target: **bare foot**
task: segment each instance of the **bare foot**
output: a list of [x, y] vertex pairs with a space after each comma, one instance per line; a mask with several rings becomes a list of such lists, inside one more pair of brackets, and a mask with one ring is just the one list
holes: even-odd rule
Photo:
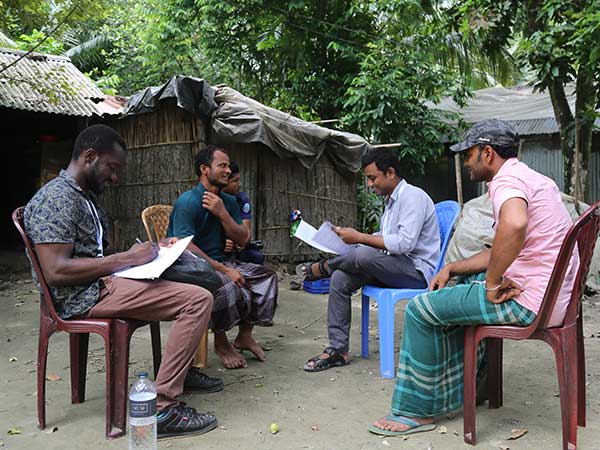
[[234, 342], [235, 349], [243, 350], [247, 350], [253, 353], [259, 360], [263, 362], [267, 359], [265, 354], [263, 350], [260, 346], [254, 339], [251, 335], [238, 335]]
[[225, 368], [230, 369], [236, 369], [243, 368], [247, 367], [247, 362], [243, 357], [227, 339], [225, 342], [215, 342], [215, 347], [214, 345], [215, 352], [221, 360]]
[[[378, 428], [384, 430], [395, 432], [400, 432], [405, 431], [411, 428], [410, 426], [393, 420], [388, 420], [385, 416], [376, 421], [373, 425]], [[431, 418], [412, 418], [408, 418], [422, 425], [432, 424], [435, 421]]]

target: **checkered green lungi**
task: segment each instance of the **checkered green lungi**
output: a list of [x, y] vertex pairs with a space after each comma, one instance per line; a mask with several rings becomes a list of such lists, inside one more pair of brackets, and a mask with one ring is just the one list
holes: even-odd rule
[[[465, 277], [457, 285], [417, 296], [409, 302], [406, 309], [399, 365], [392, 400], [392, 412], [397, 415], [412, 417], [429, 417], [449, 412], [463, 406], [463, 372], [464, 326], [478, 324], [493, 324], [527, 326], [535, 320], [536, 314], [512, 300], [499, 304], [492, 303], [487, 300], [484, 286], [475, 282], [485, 280], [485, 273], [480, 273], [475, 276]], [[480, 365], [485, 352], [483, 341], [478, 349], [478, 357]]]

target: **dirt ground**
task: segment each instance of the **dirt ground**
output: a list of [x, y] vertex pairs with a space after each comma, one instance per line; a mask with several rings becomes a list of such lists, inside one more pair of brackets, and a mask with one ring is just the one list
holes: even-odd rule
[[[257, 338], [268, 350], [268, 362], [262, 364], [249, 356], [247, 369], [224, 371], [211, 349], [207, 374], [224, 378], [226, 386], [223, 392], [206, 395], [184, 396], [189, 405], [216, 413], [220, 427], [203, 436], [159, 441], [159, 449], [311, 449], [320, 450], [355, 449], [359, 450], [414, 449], [534, 449], [562, 449], [561, 422], [555, 364], [550, 348], [539, 342], [505, 343], [504, 406], [496, 411], [482, 406], [477, 409], [478, 445], [472, 448], [462, 441], [462, 412], [438, 418], [438, 428], [432, 432], [412, 435], [407, 438], [381, 438], [366, 431], [367, 424], [388, 412], [394, 381], [379, 378], [376, 314], [371, 314], [370, 358], [360, 359], [360, 302], [357, 296], [353, 304], [354, 320], [351, 339], [352, 363], [346, 367], [315, 374], [306, 373], [301, 368], [306, 359], [319, 353], [327, 343], [326, 320], [327, 296], [289, 290], [289, 279], [282, 276], [279, 304], [274, 327], [256, 329]], [[0, 286], [0, 446], [9, 449], [125, 449], [128, 445], [126, 437], [110, 441], [104, 440], [104, 353], [101, 339], [91, 337], [86, 403], [70, 405], [68, 347], [67, 334], [61, 333], [51, 339], [47, 374], [61, 377], [56, 381], [47, 381], [47, 430], [38, 430], [36, 415], [36, 363], [39, 298], [27, 273], [5, 276]], [[588, 425], [578, 431], [579, 449], [600, 450], [600, 295], [585, 300], [585, 325], [588, 395]], [[129, 375], [136, 370], [151, 369], [149, 330], [141, 329], [133, 336]], [[404, 306], [402, 302], [397, 309], [397, 346], [400, 341]], [[517, 440], [507, 440], [515, 428], [529, 431]], [[279, 424], [280, 432], [271, 435], [268, 428], [272, 422]], [[169, 324], [162, 324], [164, 344]], [[11, 268], [24, 265], [20, 259]]]

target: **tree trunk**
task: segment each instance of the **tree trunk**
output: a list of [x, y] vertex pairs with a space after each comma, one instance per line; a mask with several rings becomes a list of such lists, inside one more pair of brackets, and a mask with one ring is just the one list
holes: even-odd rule
[[561, 149], [564, 163], [564, 191], [570, 195], [574, 195], [575, 191], [573, 181], [573, 159], [575, 143], [575, 120], [569, 106], [565, 91], [564, 86], [560, 80], [554, 78], [548, 87], [554, 112], [559, 128], [559, 133]]
[[594, 108], [597, 93], [594, 84], [594, 79], [593, 74], [585, 67], [581, 66], [578, 72], [577, 78], [576, 97], [575, 120], [577, 121], [578, 143], [578, 178], [570, 183], [573, 187], [577, 183], [577, 191], [585, 202], [591, 203], [590, 193], [588, 189], [589, 167], [592, 154], [592, 138], [594, 122]]

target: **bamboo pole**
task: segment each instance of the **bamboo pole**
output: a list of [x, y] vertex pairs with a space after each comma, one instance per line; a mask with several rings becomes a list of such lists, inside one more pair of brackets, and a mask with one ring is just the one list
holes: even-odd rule
[[393, 148], [400, 147], [404, 144], [400, 143], [390, 143], [386, 144], [375, 144], [370, 146], [375, 149], [380, 148]]
[[457, 198], [459, 205], [462, 207], [464, 203], [463, 197], [462, 176], [461, 168], [460, 157], [459, 153], [455, 153], [454, 157], [455, 163], [455, 172], [456, 182]]

